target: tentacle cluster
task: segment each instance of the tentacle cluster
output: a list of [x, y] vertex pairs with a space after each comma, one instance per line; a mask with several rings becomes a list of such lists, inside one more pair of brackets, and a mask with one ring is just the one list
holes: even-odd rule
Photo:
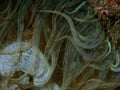
[[12, 88], [16, 88], [25, 89], [30, 88], [34, 90], [38, 89], [43, 90], [49, 89], [56, 90], [92, 90], [114, 88], [120, 85], [120, 76], [120, 71], [119, 67], [120, 61], [120, 57], [118, 51], [108, 38], [106, 38], [104, 29], [103, 29], [101, 24], [99, 20], [96, 16], [96, 13], [86, 0], [5, 0], [0, 6], [0, 49], [0, 73], [5, 85], [1, 84], [0, 88], [7, 89]]

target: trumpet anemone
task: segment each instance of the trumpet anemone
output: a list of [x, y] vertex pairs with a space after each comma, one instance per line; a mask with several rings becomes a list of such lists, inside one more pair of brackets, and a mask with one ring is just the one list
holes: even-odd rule
[[0, 84], [0, 88], [3, 90], [19, 90], [27, 89], [36, 90], [96, 90], [103, 90], [114, 89], [120, 85], [120, 66], [119, 68], [120, 61], [120, 57], [118, 49], [116, 49], [116, 44], [115, 46], [107, 36], [106, 38], [106, 32], [101, 24], [100, 20], [97, 16], [97, 14], [90, 5], [87, 0], [5, 0], [1, 1], [0, 8], [0, 65], [0, 78], [1, 76]]

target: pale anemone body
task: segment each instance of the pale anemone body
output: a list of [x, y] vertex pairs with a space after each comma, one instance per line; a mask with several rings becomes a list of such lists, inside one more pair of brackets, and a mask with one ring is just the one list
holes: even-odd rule
[[[1, 76], [4, 80], [3, 84], [0, 82], [0, 88], [9, 90], [9, 87], [14, 88], [38, 90], [50, 90], [48, 89], [57, 90], [91, 90], [115, 88], [115, 87], [120, 85], [119, 60], [119, 53], [117, 53], [116, 47], [112, 44], [108, 37], [106, 37], [105, 31], [102, 26], [99, 19], [87, 0], [16, 0], [18, 1], [12, 0], [7, 0], [0, 5], [0, 47], [1, 45], [0, 52], [0, 70]], [[25, 80], [25, 84], [20, 82]], [[24, 78], [29, 77], [26, 79]]]

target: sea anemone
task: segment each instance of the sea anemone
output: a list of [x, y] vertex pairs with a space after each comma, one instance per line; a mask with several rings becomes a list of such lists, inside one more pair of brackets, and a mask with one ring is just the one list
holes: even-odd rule
[[[120, 85], [120, 68], [119, 66], [120, 62], [120, 58], [118, 46], [118, 43], [114, 43], [111, 39], [112, 35], [112, 31], [109, 35], [108, 33], [109, 29], [106, 33], [106, 29], [103, 25], [102, 19], [98, 16], [102, 16], [104, 12], [96, 8], [95, 4], [92, 3], [87, 0], [7, 0], [1, 1], [0, 8], [0, 67], [0, 75], [1, 79], [0, 84], [0, 89], [5, 90], [16, 90], [14, 89], [21, 90], [28, 89], [35, 90], [68, 90], [106, 90], [110, 89], [114, 90], [118, 86]], [[105, 13], [108, 17], [110, 13]], [[113, 1], [108, 0], [109, 4]], [[117, 40], [119, 43], [119, 36]]]

